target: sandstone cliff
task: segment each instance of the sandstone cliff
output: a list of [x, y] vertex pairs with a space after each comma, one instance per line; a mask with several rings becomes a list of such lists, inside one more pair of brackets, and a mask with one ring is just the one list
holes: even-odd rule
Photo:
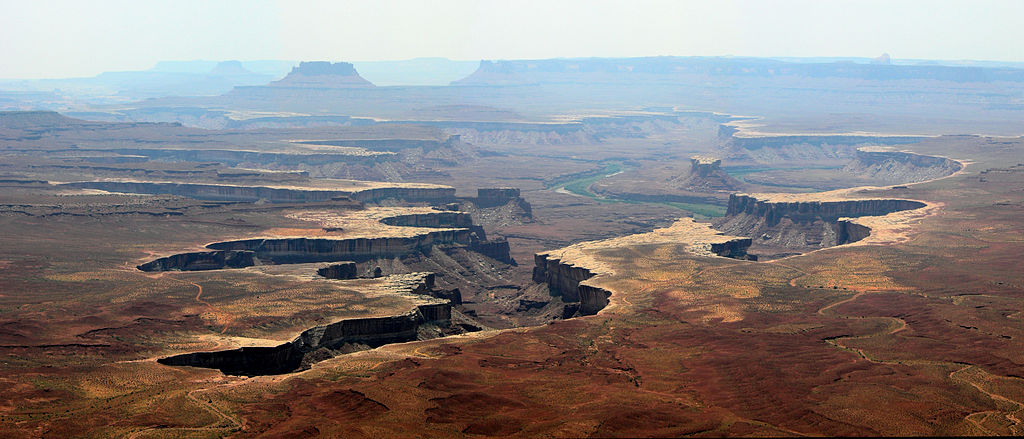
[[353, 279], [357, 277], [357, 266], [355, 262], [347, 261], [322, 267], [317, 270], [318, 275], [330, 279]]
[[[158, 359], [159, 364], [201, 367], [218, 369], [225, 374], [249, 376], [283, 374], [306, 368], [313, 363], [340, 353], [344, 353], [381, 346], [388, 344], [430, 338], [436, 334], [453, 334], [463, 331], [457, 326], [452, 326], [451, 302], [421, 304], [408, 313], [392, 316], [345, 319], [330, 324], [313, 327], [303, 332], [290, 342], [271, 347], [247, 347], [222, 351], [189, 353]], [[433, 273], [424, 273], [418, 283], [411, 288], [412, 294], [430, 294], [433, 283]], [[433, 326], [441, 331], [423, 331], [425, 326]]]
[[410, 237], [362, 238], [338, 239], [312, 238], [288, 238], [254, 239], [220, 242], [206, 246], [216, 250], [248, 250], [254, 252], [257, 258], [277, 264], [288, 263], [345, 261], [360, 261], [375, 258], [397, 257], [424, 250], [435, 245], [447, 245], [458, 244], [467, 246], [471, 244], [469, 229], [455, 229], [434, 231]]
[[754, 246], [761, 255], [768, 257], [784, 256], [858, 241], [870, 235], [870, 229], [845, 219], [869, 216], [881, 216], [896, 212], [926, 207], [924, 203], [918, 201], [897, 199], [820, 199], [798, 200], [799, 196], [791, 195], [785, 199], [773, 200], [764, 196], [733, 194], [730, 198], [726, 216], [714, 222], [716, 228], [730, 234], [753, 237]]
[[137, 266], [138, 270], [149, 272], [178, 270], [187, 271], [210, 270], [228, 268], [241, 268], [256, 265], [255, 253], [251, 251], [221, 250], [216, 251], [183, 253], [162, 258]]
[[856, 151], [855, 160], [845, 166], [842, 171], [865, 176], [883, 184], [899, 184], [926, 181], [950, 175], [962, 169], [962, 165], [956, 161], [945, 158], [897, 151], [889, 151], [872, 148], [863, 148]]

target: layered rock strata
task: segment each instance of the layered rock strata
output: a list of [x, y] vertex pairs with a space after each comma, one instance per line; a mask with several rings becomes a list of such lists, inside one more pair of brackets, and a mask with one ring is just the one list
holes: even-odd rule
[[854, 218], [883, 216], [897, 212], [924, 208], [926, 204], [919, 201], [899, 199], [852, 199], [828, 198], [820, 194], [814, 196], [786, 195], [758, 195], [734, 194], [730, 197], [726, 216], [715, 222], [716, 228], [728, 233], [752, 237], [760, 251], [774, 252], [776, 257], [860, 241], [870, 235], [871, 229], [859, 223]]
[[102, 190], [124, 193], [175, 195], [204, 200], [243, 202], [267, 201], [274, 203], [289, 203], [320, 202], [351, 199], [362, 202], [376, 202], [387, 199], [397, 199], [412, 202], [444, 203], [455, 199], [455, 189], [447, 187], [409, 187], [397, 186], [347, 190], [304, 188], [192, 183], [116, 181], [65, 182], [59, 186]]
[[[312, 238], [300, 237], [254, 238], [213, 243], [205, 246], [213, 252], [191, 252], [161, 258], [138, 266], [143, 271], [194, 270], [237, 268], [264, 263], [269, 264], [286, 264], [316, 262], [363, 262], [375, 259], [392, 258], [427, 252], [434, 246], [447, 247], [464, 247], [493, 259], [510, 264], [516, 264], [511, 257], [509, 243], [505, 239], [488, 240], [483, 228], [473, 224], [471, 215], [461, 212], [434, 211], [429, 213], [414, 213], [383, 217], [378, 222], [389, 225], [438, 229], [394, 236], [337, 238]], [[321, 275], [328, 277], [345, 272], [346, 267], [323, 267]]]
[[358, 277], [357, 270], [357, 263], [349, 261], [329, 265], [322, 267], [317, 270], [317, 274], [328, 279], [354, 279]]
[[434, 231], [410, 237], [361, 238], [339, 239], [313, 238], [277, 238], [265, 239], [261, 238], [213, 243], [206, 247], [217, 250], [246, 250], [254, 252], [257, 258], [277, 264], [310, 262], [363, 261], [370, 259], [396, 257], [425, 250], [434, 245], [451, 245], [456, 244], [469, 246], [471, 242], [469, 229], [451, 229]]
[[612, 272], [612, 268], [589, 255], [592, 251], [634, 244], [664, 243], [685, 244], [688, 252], [701, 256], [717, 256], [738, 259], [757, 259], [752, 255], [748, 255], [745, 251], [751, 244], [751, 238], [725, 235], [711, 228], [707, 224], [697, 223], [690, 218], [683, 218], [668, 227], [641, 234], [577, 244], [555, 251], [536, 254], [533, 275], [534, 282], [546, 284], [552, 295], [560, 296], [566, 304], [563, 314], [564, 318], [580, 315], [593, 315], [608, 305], [611, 291], [593, 283], [593, 279], [602, 274]]
[[[305, 331], [293, 341], [272, 347], [246, 347], [222, 351], [189, 353], [158, 359], [158, 363], [176, 366], [191, 366], [217, 369], [226, 374], [250, 376], [283, 374], [293, 372], [308, 366], [319, 358], [333, 356], [333, 351], [348, 352], [377, 347], [392, 343], [408, 342], [420, 339], [420, 330], [423, 325], [434, 325], [440, 327], [451, 327], [451, 304], [445, 303], [418, 306], [408, 313], [394, 316], [346, 319], [328, 325], [318, 326]], [[329, 352], [317, 353], [323, 349]]]
[[[448, 301], [418, 305], [407, 313], [389, 316], [345, 319], [325, 325], [319, 325], [304, 331], [291, 341], [275, 346], [247, 347], [222, 351], [189, 353], [159, 359], [160, 364], [220, 369], [224, 374], [249, 376], [283, 374], [307, 368], [313, 363], [337, 354], [373, 348], [392, 343], [405, 342], [464, 332], [464, 327], [452, 324], [452, 304]], [[434, 296], [434, 273], [419, 273], [418, 279], [406, 287], [411, 294]]]
[[950, 175], [962, 169], [963, 165], [957, 161], [942, 157], [932, 156], [869, 147], [856, 150], [854, 161], [844, 167], [843, 171], [859, 175], [865, 175], [886, 184], [893, 184], [912, 183], [930, 180]]
[[162, 258], [137, 266], [139, 270], [148, 272], [177, 270], [186, 271], [210, 270], [228, 268], [242, 268], [256, 265], [255, 252], [243, 250], [216, 250], [205, 252], [193, 252], [178, 254]]

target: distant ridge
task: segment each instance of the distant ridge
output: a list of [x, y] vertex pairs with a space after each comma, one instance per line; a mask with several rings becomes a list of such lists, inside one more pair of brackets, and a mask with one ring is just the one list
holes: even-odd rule
[[322, 61], [302, 62], [296, 67], [284, 78], [270, 83], [269, 86], [282, 87], [325, 88], [372, 88], [376, 86], [360, 76], [351, 63], [343, 62], [333, 63]]
[[64, 127], [76, 125], [80, 125], [87, 122], [79, 119], [70, 118], [53, 111], [0, 111], [0, 128], [9, 129], [22, 129], [58, 127]]
[[993, 82], [997, 81], [1024, 82], [1024, 69], [1001, 67], [949, 66], [939, 65], [896, 65], [886, 58], [885, 62], [862, 64], [847, 62], [791, 62], [762, 58], [706, 57], [667, 57], [616, 58], [568, 58], [533, 60], [482, 61], [476, 71], [465, 78], [452, 82], [452, 85], [518, 85], [567, 82], [627, 82], [642, 79], [671, 80], [695, 75], [752, 78], [803, 77], [814, 78], [840, 78], [883, 81], [896, 80], [930, 80], [960, 82]]

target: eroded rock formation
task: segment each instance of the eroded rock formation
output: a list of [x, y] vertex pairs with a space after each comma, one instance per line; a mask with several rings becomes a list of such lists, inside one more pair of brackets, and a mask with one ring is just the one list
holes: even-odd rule
[[864, 148], [856, 151], [855, 160], [844, 167], [843, 171], [869, 177], [885, 184], [896, 184], [920, 182], [950, 175], [962, 169], [962, 165], [958, 162], [947, 158], [895, 151], [876, 150]]
[[410, 237], [355, 238], [345, 239], [309, 238], [288, 238], [254, 239], [221, 242], [208, 245], [208, 248], [219, 250], [247, 250], [255, 252], [257, 258], [278, 264], [312, 262], [359, 261], [377, 258], [396, 257], [424, 250], [435, 245], [471, 245], [470, 233], [469, 229], [455, 229], [434, 231]]
[[[282, 374], [308, 368], [311, 364], [338, 354], [373, 348], [388, 344], [425, 339], [465, 332], [465, 326], [452, 325], [452, 306], [449, 301], [419, 305], [407, 313], [393, 316], [346, 319], [308, 329], [290, 342], [271, 347], [245, 347], [224, 351], [188, 353], [159, 359], [160, 364], [179, 366], [192, 366], [218, 369], [225, 374], [250, 376]], [[419, 281], [409, 292], [416, 294], [433, 295], [434, 273], [423, 273]]]
[[193, 252], [178, 254], [162, 258], [137, 266], [139, 270], [148, 272], [177, 270], [186, 271], [210, 270], [228, 268], [242, 268], [256, 265], [255, 253], [247, 250], [215, 250], [206, 252]]
[[[508, 242], [503, 239], [488, 240], [483, 228], [474, 224], [470, 215], [462, 212], [437, 211], [429, 213], [400, 215], [383, 218], [381, 222], [389, 225], [434, 228], [439, 229], [410, 236], [335, 238], [257, 238], [219, 242], [206, 245], [213, 252], [194, 252], [168, 256], [137, 266], [142, 271], [200, 270], [243, 267], [262, 263], [273, 264], [285, 264], [315, 262], [335, 262], [350, 261], [354, 262], [401, 257], [417, 253], [429, 252], [434, 246], [447, 247], [464, 247], [496, 260], [514, 265]], [[321, 274], [329, 278], [331, 273], [342, 273], [346, 268], [324, 267]]]
[[363, 189], [341, 190], [306, 188], [296, 188], [218, 184], [161, 182], [105, 181], [80, 182], [64, 183], [60, 186], [105, 190], [112, 192], [148, 194], [169, 194], [205, 200], [247, 202], [267, 201], [275, 203], [292, 203], [354, 200], [362, 202], [376, 202], [388, 199], [396, 199], [412, 202], [423, 202], [442, 203], [455, 199], [455, 189], [446, 187], [426, 187], [388, 186]]
[[345, 262], [333, 264], [322, 267], [317, 270], [318, 275], [330, 279], [354, 279], [358, 277], [357, 270], [357, 266], [355, 262], [347, 261]]
[[552, 295], [561, 296], [562, 301], [566, 303], [563, 311], [562, 318], [570, 318], [577, 315], [591, 315], [595, 314], [607, 305], [611, 292], [605, 289], [580, 283], [595, 276], [589, 269], [566, 263], [548, 254], [536, 254], [533, 272], [533, 281], [539, 283], [546, 283]]
[[762, 256], [773, 257], [789, 255], [858, 241], [870, 235], [870, 228], [845, 219], [869, 216], [881, 216], [895, 212], [926, 207], [922, 202], [902, 199], [798, 200], [796, 196], [775, 200], [762, 196], [755, 196], [743, 194], [733, 194], [730, 198], [726, 216], [715, 222], [716, 228], [730, 234], [753, 237], [754, 245]]

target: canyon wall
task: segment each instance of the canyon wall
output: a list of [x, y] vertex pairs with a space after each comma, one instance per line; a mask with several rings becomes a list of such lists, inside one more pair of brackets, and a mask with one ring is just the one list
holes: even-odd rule
[[856, 151], [855, 160], [844, 167], [843, 171], [859, 175], [866, 175], [885, 184], [900, 184], [926, 181], [950, 175], [958, 171], [963, 167], [959, 162], [942, 157], [931, 156], [897, 151], [872, 151], [860, 149]]
[[221, 184], [154, 182], [106, 181], [64, 183], [59, 186], [104, 190], [113, 192], [147, 194], [165, 194], [183, 196], [202, 200], [252, 202], [263, 200], [275, 203], [287, 203], [320, 202], [351, 199], [362, 202], [376, 202], [387, 199], [398, 199], [411, 202], [426, 202], [439, 203], [448, 202], [455, 199], [455, 189], [444, 187], [384, 187], [353, 191], [347, 190], [296, 189], [259, 186], [246, 186]]
[[858, 241], [870, 235], [870, 228], [844, 219], [868, 216], [880, 216], [895, 212], [926, 207], [924, 203], [912, 200], [888, 199], [781, 201], [762, 200], [750, 195], [733, 194], [730, 198], [726, 216], [715, 221], [715, 228], [729, 234], [751, 237], [757, 253], [766, 258], [781, 257]]
[[305, 331], [293, 341], [272, 347], [246, 347], [222, 351], [189, 353], [158, 359], [159, 363], [167, 365], [200, 367], [217, 369], [226, 374], [250, 376], [290, 373], [309, 366], [315, 359], [309, 355], [323, 349], [344, 352], [377, 347], [392, 343], [413, 341], [418, 339], [419, 329], [422, 324], [434, 324], [440, 326], [449, 326], [451, 318], [451, 304], [433, 304], [420, 306], [408, 313], [395, 316], [347, 319], [327, 325], [318, 326]]
[[870, 235], [871, 231], [869, 227], [847, 220], [840, 220], [833, 224], [833, 228], [836, 238], [835, 237], [836, 245], [840, 245], [859, 241], [866, 238]]
[[348, 197], [354, 200], [364, 202], [376, 202], [388, 199], [396, 199], [411, 202], [425, 202], [439, 204], [451, 202], [455, 200], [455, 189], [444, 187], [424, 188], [402, 187], [383, 187], [357, 191], [349, 194]]
[[592, 272], [585, 268], [565, 263], [547, 254], [536, 254], [533, 272], [533, 280], [538, 283], [546, 283], [552, 296], [561, 296], [562, 301], [566, 303], [562, 313], [562, 318], [569, 318], [579, 315], [594, 315], [608, 305], [611, 292], [602, 288], [580, 284], [593, 276]]
[[165, 194], [182, 196], [204, 200], [252, 202], [264, 200], [276, 203], [305, 202], [317, 202], [330, 201], [336, 199], [346, 199], [350, 191], [291, 189], [256, 186], [244, 186], [213, 184], [179, 183], [159, 182], [96, 181], [94, 182], [77, 182], [60, 184], [62, 186], [103, 190], [113, 192], [145, 194]]
[[777, 202], [760, 200], [750, 195], [738, 194], [732, 194], [729, 199], [726, 215], [731, 216], [744, 214], [763, 218], [769, 226], [776, 224], [784, 217], [789, 218], [796, 222], [805, 221], [809, 222], [815, 219], [822, 219], [828, 221], [834, 221], [841, 217], [880, 216], [899, 211], [921, 208], [926, 204], [917, 201], [897, 199], [871, 199], [827, 201], [807, 201]]
[[137, 266], [139, 270], [148, 272], [177, 270], [186, 271], [211, 270], [226, 268], [241, 268], [256, 265], [255, 252], [244, 250], [216, 250], [205, 252], [193, 252], [178, 254], [162, 258]]
[[[390, 316], [346, 319], [326, 325], [320, 325], [306, 330], [290, 342], [271, 347], [246, 347], [222, 351], [189, 353], [158, 359], [158, 363], [176, 366], [190, 366], [218, 369], [225, 374], [249, 376], [283, 374], [307, 368], [314, 362], [337, 354], [378, 347], [392, 343], [405, 342], [428, 338], [421, 330], [424, 324], [459, 332], [452, 324], [451, 302], [419, 305], [408, 313]], [[432, 295], [433, 273], [425, 273], [418, 284], [412, 287], [411, 293]]]
[[251, 239], [213, 243], [206, 247], [217, 250], [247, 250], [255, 252], [257, 258], [278, 264], [287, 263], [347, 261], [360, 261], [376, 258], [396, 257], [425, 250], [434, 245], [471, 244], [471, 232], [466, 228], [456, 230], [439, 230], [411, 237], [333, 239], [311, 238], [295, 238]]
[[458, 212], [430, 212], [432, 213], [398, 215], [381, 219], [380, 222], [384, 224], [395, 226], [428, 227], [435, 228], [469, 228], [473, 226], [473, 221], [470, 213]]

